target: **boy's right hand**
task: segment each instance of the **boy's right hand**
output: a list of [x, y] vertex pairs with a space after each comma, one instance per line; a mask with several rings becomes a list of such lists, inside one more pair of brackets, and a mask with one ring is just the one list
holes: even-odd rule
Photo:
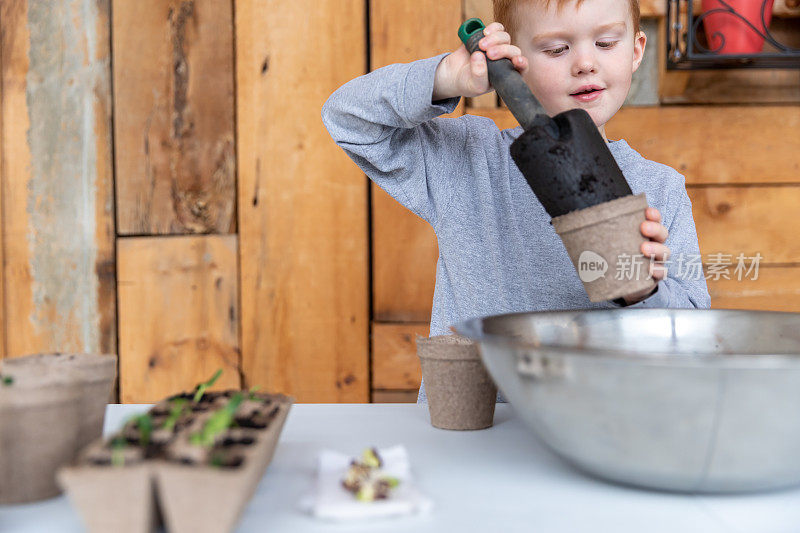
[[[492, 90], [488, 77], [486, 57], [480, 50], [470, 55], [463, 43], [458, 49], [447, 56], [440, 62], [436, 70], [432, 98], [432, 102], [458, 96], [475, 97], [486, 93]], [[523, 72], [528, 66], [528, 62], [517, 46], [512, 45], [510, 36], [499, 22], [493, 22], [484, 28], [484, 36], [479, 42], [479, 46], [488, 56], [492, 60], [507, 58], [511, 60], [513, 65], [518, 71]]]

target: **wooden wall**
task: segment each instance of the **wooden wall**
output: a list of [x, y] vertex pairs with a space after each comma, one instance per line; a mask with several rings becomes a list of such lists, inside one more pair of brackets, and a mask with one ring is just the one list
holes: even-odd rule
[[[0, 4], [0, 277], [0, 356], [49, 351], [83, 351], [120, 354], [119, 396], [124, 402], [145, 402], [188, 387], [222, 367], [225, 371], [218, 386], [255, 386], [293, 394], [300, 402], [406, 401], [415, 397], [420, 377], [413, 336], [428, 334], [438, 248], [432, 229], [369, 181], [327, 134], [318, 114], [325, 99], [344, 82], [388, 63], [409, 61], [456, 49], [459, 22], [472, 15], [491, 21], [491, 0], [138, 0], [3, 0]], [[648, 34], [647, 58], [635, 76], [630, 97], [606, 130], [611, 138], [624, 138], [646, 157], [671, 165], [686, 176], [703, 253], [760, 251], [764, 257], [758, 281], [710, 280], [713, 307], [800, 310], [800, 256], [793, 208], [800, 200], [798, 150], [800, 146], [800, 71], [665, 72], [663, 68], [663, 0], [642, 0], [643, 27]], [[463, 102], [455, 112], [488, 115], [502, 128], [516, 125], [493, 93]], [[777, 31], [798, 40], [796, 10], [776, 0]]]
[[1, 146], [3, 283], [2, 356], [45, 351], [88, 351], [120, 354], [119, 398], [124, 402], [147, 402], [189, 387], [224, 368], [218, 387], [254, 387], [293, 394], [300, 402], [363, 402], [369, 400], [368, 189], [366, 179], [330, 139], [318, 116], [323, 102], [342, 83], [366, 72], [366, 3], [362, 0], [317, 1], [243, 0], [3, 0], [0, 10], [2, 77], [2, 139]]
[[110, 53], [110, 5], [108, 0], [77, 0], [51, 3], [7, 0], [0, 2], [0, 125], [0, 178], [2, 241], [2, 353], [10, 356], [47, 351], [116, 352], [116, 333], [112, 136]]

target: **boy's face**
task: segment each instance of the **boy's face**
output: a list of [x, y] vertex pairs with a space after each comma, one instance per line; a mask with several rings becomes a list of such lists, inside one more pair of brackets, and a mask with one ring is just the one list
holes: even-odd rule
[[[556, 13], [556, 2], [551, 2], [547, 10], [538, 2], [530, 2], [517, 6], [519, 25], [513, 39], [530, 63], [523, 76], [530, 88], [550, 116], [575, 108], [585, 108], [605, 137], [603, 125], [620, 109], [629, 91], [632, 75], [642, 60], [646, 37], [642, 31], [634, 38], [628, 0], [585, 0], [578, 9], [575, 1], [565, 5], [560, 13]], [[586, 85], [593, 85], [602, 89], [584, 97], [577, 97], [572, 95]]]

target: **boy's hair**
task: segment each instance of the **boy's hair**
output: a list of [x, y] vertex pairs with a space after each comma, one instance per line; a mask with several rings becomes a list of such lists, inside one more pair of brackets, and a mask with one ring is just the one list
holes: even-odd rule
[[[513, 40], [519, 20], [516, 8], [523, 4], [536, 3], [543, 4], [546, 10], [549, 6], [552, 0], [493, 0], [493, 5], [494, 19], [502, 24]], [[633, 34], [635, 38], [640, 29], [640, 11], [639, 0], [629, 0], [630, 12], [634, 30]], [[574, 0], [555, 0], [558, 13], [563, 9], [565, 5]], [[578, 8], [582, 4], [584, 0], [575, 0]]]

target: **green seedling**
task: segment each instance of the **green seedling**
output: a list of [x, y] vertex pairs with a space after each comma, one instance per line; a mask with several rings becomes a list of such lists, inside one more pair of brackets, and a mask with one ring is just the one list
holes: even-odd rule
[[127, 445], [126, 441], [122, 435], [118, 435], [113, 439], [111, 444], [112, 450], [112, 455], [111, 460], [112, 466], [116, 467], [120, 467], [124, 466], [125, 461], [124, 456], [124, 451]]
[[11, 376], [0, 376], [1, 380], [3, 386], [10, 386], [14, 383], [14, 378]]
[[211, 387], [223, 373], [223, 369], [218, 369], [215, 373], [209, 380], [203, 383], [198, 384], [196, 392], [193, 398], [193, 402], [195, 403], [199, 402], [202, 398], [207, 389]]
[[244, 399], [243, 393], [236, 393], [226, 405], [211, 415], [199, 432], [193, 433], [190, 437], [191, 444], [209, 447], [213, 446], [217, 436], [226, 430], [233, 424], [235, 412]]
[[139, 429], [139, 444], [143, 447], [147, 447], [150, 441], [150, 437], [153, 429], [152, 417], [148, 414], [135, 415], [128, 420]]
[[183, 413], [188, 402], [186, 399], [181, 398], [177, 398], [170, 403], [170, 412], [162, 427], [164, 430], [172, 431], [177, 421]]
[[255, 385], [249, 389], [249, 393], [248, 398], [250, 400], [255, 400], [256, 398], [256, 392], [260, 389], [260, 385]]

